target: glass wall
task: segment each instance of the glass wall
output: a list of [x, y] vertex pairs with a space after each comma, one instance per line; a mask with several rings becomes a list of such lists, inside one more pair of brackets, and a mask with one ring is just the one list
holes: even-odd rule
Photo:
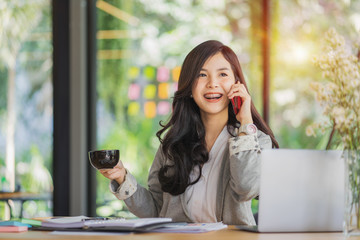
[[[51, 193], [53, 189], [51, 173], [52, 157], [53, 110], [52, 99], [52, 34], [51, 11], [51, 0], [13, 1], [0, 0], [0, 129], [0, 192], [11, 192], [16, 191], [34, 193], [34, 198], [42, 197], [49, 200], [42, 201], [34, 200], [24, 202], [22, 216], [27, 217], [48, 216], [52, 214]], [[5, 202], [0, 201], [0, 219], [9, 218], [9, 209]], [[19, 203], [10, 201], [14, 217], [21, 216]]]
[[[254, 102], [260, 112], [262, 111], [262, 89], [263, 73], [261, 44], [263, 17], [263, 1], [254, 1], [238, 0], [233, 1], [213, 0], [203, 0], [199, 1], [181, 0], [170, 1], [164, 0], [153, 1], [139, 0], [97, 0], [97, 92], [98, 96], [97, 109], [97, 149], [120, 149], [121, 158], [126, 166], [135, 176], [141, 185], [146, 186], [148, 171], [159, 143], [155, 133], [160, 129], [159, 121], [167, 121], [171, 108], [171, 98], [176, 90], [179, 71], [185, 56], [196, 45], [206, 40], [213, 39], [219, 40], [228, 45], [236, 52], [241, 63]], [[319, 80], [322, 76], [312, 64], [312, 57], [320, 51], [321, 39], [324, 33], [332, 26], [346, 37], [347, 41], [353, 41], [359, 33], [359, 1], [311, 0], [271, 1], [270, 44], [270, 126], [282, 148], [324, 148], [327, 137], [306, 137], [305, 128], [322, 114], [320, 106], [316, 105], [314, 96], [309, 87], [310, 81]], [[97, 214], [103, 216], [129, 216], [122, 202], [117, 200], [109, 191], [108, 180], [97, 174]]]
[[[247, 3], [241, 8], [234, 9], [234, 3], [228, 3], [221, 1], [135, 1], [106, 0], [108, 1], [97, 1], [98, 29], [97, 35], [98, 43], [98, 70], [97, 90], [99, 99], [97, 104], [98, 138], [97, 143], [99, 149], [120, 149], [120, 155], [126, 166], [137, 178], [140, 183], [146, 186], [147, 175], [159, 142], [155, 135], [160, 128], [159, 121], [167, 121], [171, 109], [171, 99], [177, 88], [177, 83], [182, 62], [186, 54], [196, 45], [208, 39], [217, 39], [232, 46], [244, 63], [248, 65], [250, 60], [249, 51], [251, 44], [247, 37], [250, 26], [250, 8]], [[102, 216], [113, 215], [127, 216], [122, 202], [117, 200], [108, 192], [108, 180], [98, 174], [97, 214]]]

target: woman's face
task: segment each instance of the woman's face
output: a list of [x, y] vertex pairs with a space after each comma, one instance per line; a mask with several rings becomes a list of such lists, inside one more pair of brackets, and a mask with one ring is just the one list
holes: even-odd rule
[[208, 59], [203, 66], [192, 88], [192, 95], [194, 100], [199, 107], [202, 114], [212, 114], [225, 113], [226, 110], [226, 117], [227, 115], [229, 101], [228, 97], [228, 93], [231, 87], [235, 82], [235, 77], [230, 64], [223, 56], [221, 51]]

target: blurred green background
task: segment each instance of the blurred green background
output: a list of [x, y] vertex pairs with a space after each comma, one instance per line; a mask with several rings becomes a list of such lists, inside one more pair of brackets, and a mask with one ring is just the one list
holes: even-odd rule
[[[176, 71], [189, 51], [198, 44], [209, 39], [216, 39], [231, 47], [239, 57], [253, 100], [258, 110], [262, 113], [262, 78], [263, 74], [261, 45], [262, 1], [236, 0], [158, 0], [154, 1], [138, 0], [100, 0], [96, 2], [97, 12], [97, 149], [120, 149], [122, 161], [142, 185], [146, 186], [148, 171], [159, 143], [155, 133], [160, 129], [159, 122], [168, 120], [172, 95], [176, 89]], [[52, 41], [51, 4], [50, 0], [14, 1], [0, 0], [0, 23], [1, 31], [0, 40], [0, 170], [1, 181], [0, 191], [8, 190], [8, 178], [5, 174], [6, 170], [5, 153], [10, 141], [6, 139], [8, 128], [8, 115], [16, 115], [16, 125], [13, 142], [15, 149], [16, 183], [22, 190], [32, 192], [52, 192], [52, 138]], [[309, 87], [310, 82], [323, 80], [321, 74], [312, 64], [312, 57], [320, 53], [323, 34], [332, 26], [351, 44], [358, 39], [360, 28], [360, 0], [280, 0], [271, 2], [270, 95], [270, 124], [281, 148], [296, 148], [325, 149], [327, 137], [306, 137], [305, 129], [309, 124], [321, 117], [321, 109]], [[120, 216], [131, 217], [122, 202], [117, 200], [109, 191], [108, 180], [97, 174], [96, 214], [100, 216]], [[27, 217], [51, 215], [52, 202], [30, 201], [25, 204], [23, 214]], [[9, 93], [16, 97], [16, 107], [9, 109]], [[0, 219], [5, 215], [5, 204], [0, 201]], [[166, 75], [164, 79], [157, 77], [161, 71]], [[15, 87], [13, 92], [9, 91], [11, 81]], [[13, 64], [8, 59], [14, 59]]]

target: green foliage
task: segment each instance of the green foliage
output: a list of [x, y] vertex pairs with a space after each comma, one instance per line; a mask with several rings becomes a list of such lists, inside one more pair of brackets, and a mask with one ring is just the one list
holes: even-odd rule
[[251, 205], [252, 213], [254, 214], [258, 212], [259, 204], [259, 200], [255, 199], [252, 199]]
[[1, 1], [0, 10], [0, 20], [1, 24], [0, 39], [1, 44], [0, 53], [0, 64], [7, 66], [10, 68], [15, 68], [16, 61], [22, 44], [24, 40], [28, 37], [31, 31], [38, 23], [40, 19], [41, 15], [39, 11], [44, 5], [46, 0], [33, 0], [31, 1]]
[[5, 219], [6, 215], [5, 217], [5, 211], [2, 210], [5, 209], [6, 205], [5, 201], [0, 201], [0, 210], [1, 208], [0, 215], [0, 219]]
[[17, 175], [20, 175], [21, 183], [22, 188], [28, 192], [33, 192], [37, 193], [46, 192], [52, 192], [53, 188], [52, 179], [51, 175], [49, 171], [45, 166], [44, 159], [37, 146], [32, 146], [28, 154], [30, 158], [29, 161], [23, 161], [17, 164], [17, 171], [22, 171]]

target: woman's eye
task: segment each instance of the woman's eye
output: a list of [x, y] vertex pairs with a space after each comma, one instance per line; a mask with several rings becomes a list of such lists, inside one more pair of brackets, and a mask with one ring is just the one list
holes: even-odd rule
[[229, 76], [225, 73], [221, 73], [220, 76], [224, 77]]
[[206, 74], [202, 73], [201, 73], [197, 76], [200, 77], [206, 77]]

